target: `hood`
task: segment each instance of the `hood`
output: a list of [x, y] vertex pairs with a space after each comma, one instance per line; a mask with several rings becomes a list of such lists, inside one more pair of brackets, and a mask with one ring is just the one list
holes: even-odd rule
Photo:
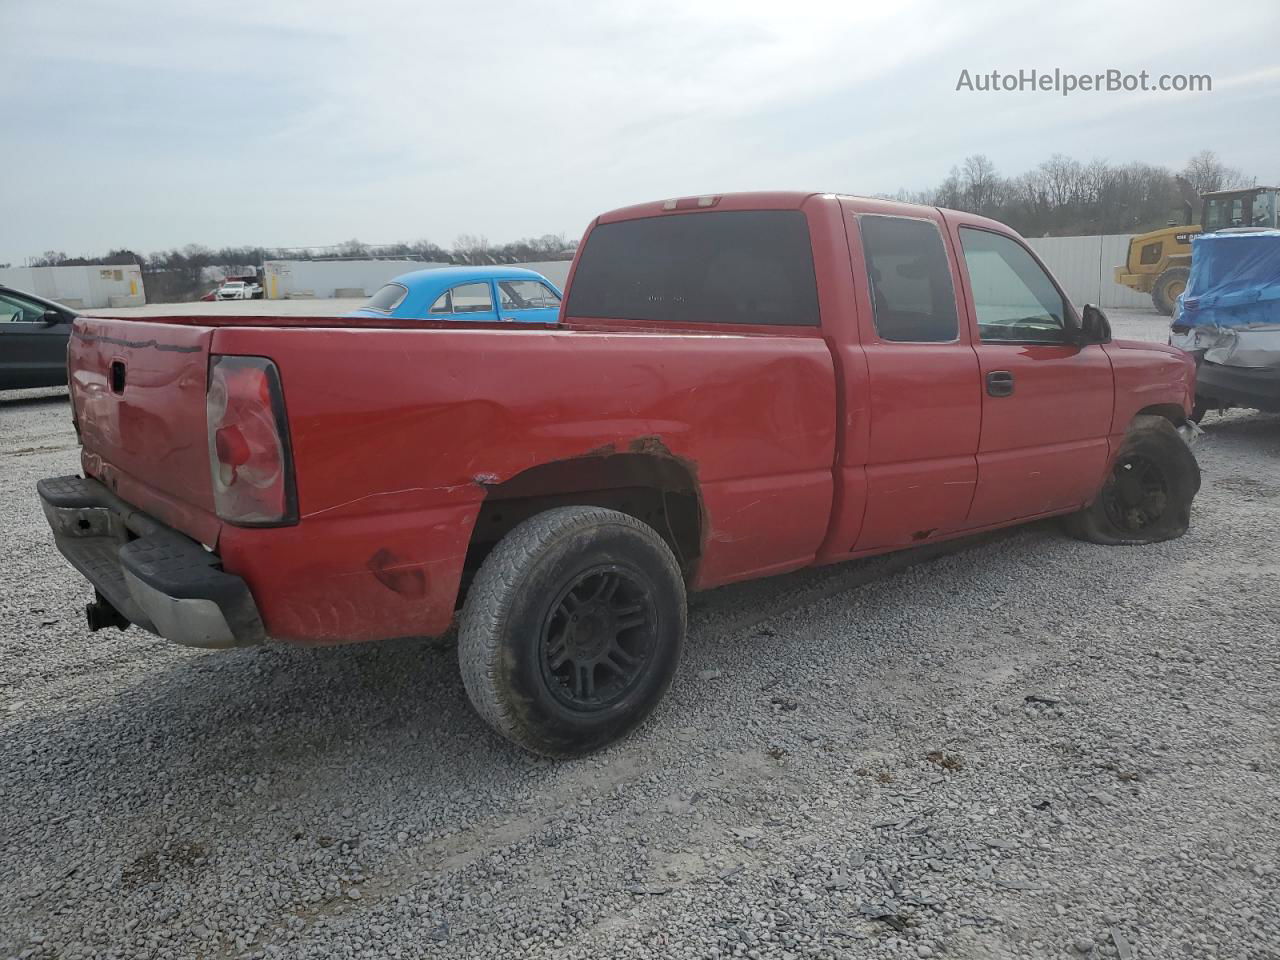
[[1181, 357], [1185, 355], [1185, 351], [1177, 347], [1150, 341], [1143, 341], [1123, 339], [1114, 339], [1107, 345], [1109, 349], [1132, 350], [1161, 353], [1176, 357]]

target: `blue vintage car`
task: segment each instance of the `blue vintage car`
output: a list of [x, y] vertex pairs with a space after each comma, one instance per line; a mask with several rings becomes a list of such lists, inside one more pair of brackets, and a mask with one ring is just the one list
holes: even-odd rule
[[378, 290], [363, 307], [346, 315], [353, 317], [388, 317], [402, 319], [432, 319], [480, 322], [513, 322], [556, 323], [558, 318], [562, 293], [541, 274], [529, 269], [500, 266], [450, 267], [420, 270], [397, 277]]

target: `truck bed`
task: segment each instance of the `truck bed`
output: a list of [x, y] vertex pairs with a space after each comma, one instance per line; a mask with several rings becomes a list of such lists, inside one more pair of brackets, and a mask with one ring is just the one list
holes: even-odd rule
[[[832, 355], [817, 330], [786, 335], [696, 331], [471, 325], [334, 318], [188, 317], [139, 320], [87, 317], [77, 321], [70, 349], [73, 405], [81, 432], [85, 473], [134, 506], [217, 553], [224, 568], [249, 582], [270, 636], [340, 641], [440, 632], [452, 616], [465, 554], [483, 504], [515, 496], [529, 468], [589, 458], [626, 471], [639, 459], [652, 458], [695, 475], [707, 534], [695, 585], [709, 586], [810, 563], [825, 537], [831, 512], [837, 407]], [[265, 530], [225, 523], [213, 512], [205, 399], [209, 359], [213, 354], [269, 357], [280, 369], [299, 503], [297, 525]]]

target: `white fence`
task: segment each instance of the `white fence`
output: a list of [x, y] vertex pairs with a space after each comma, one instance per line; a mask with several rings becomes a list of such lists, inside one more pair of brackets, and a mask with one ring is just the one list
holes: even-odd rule
[[0, 268], [0, 283], [44, 298], [62, 303], [74, 309], [140, 306], [145, 305], [145, 291], [140, 268], [135, 265], [117, 265], [93, 264], [85, 266], [21, 267]]
[[1029, 238], [1027, 242], [1051, 270], [1070, 298], [1078, 307], [1090, 302], [1102, 307], [1154, 309], [1149, 295], [1135, 291], [1116, 283], [1114, 279], [1114, 268], [1125, 263], [1131, 235], [1104, 235], [1097, 236]]
[[[377, 289], [396, 276], [417, 270], [445, 267], [450, 264], [403, 260], [274, 260], [265, 262], [263, 271], [265, 294], [268, 299], [341, 298], [371, 296]], [[566, 280], [571, 260], [512, 264], [510, 266], [534, 270], [541, 273], [562, 289]]]
[[[1114, 283], [1114, 267], [1124, 262], [1130, 237], [1126, 234], [1105, 236], [1032, 238], [1027, 240], [1078, 306], [1090, 302], [1104, 307], [1151, 308], [1150, 297]], [[270, 299], [353, 297], [367, 297], [393, 277], [410, 271], [448, 265], [405, 260], [301, 261], [276, 260], [264, 264], [265, 295]], [[96, 265], [69, 267], [0, 268], [0, 283], [81, 309], [145, 305], [146, 300], [141, 271], [137, 266]], [[560, 288], [564, 287], [571, 264], [570, 260], [522, 263], [513, 265], [540, 272]]]
[[360, 298], [369, 296], [394, 277], [417, 270], [446, 266], [441, 263], [406, 260], [271, 260], [264, 263], [265, 296], [269, 299], [328, 298]]
[[563, 291], [572, 261], [568, 260], [560, 261], [534, 262], [511, 264], [510, 266], [533, 270], [541, 274]]

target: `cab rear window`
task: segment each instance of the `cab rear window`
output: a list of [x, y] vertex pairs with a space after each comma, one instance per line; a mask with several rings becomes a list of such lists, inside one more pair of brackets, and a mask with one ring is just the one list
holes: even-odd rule
[[817, 326], [819, 319], [815, 274], [807, 222], [803, 211], [723, 211], [680, 214], [602, 224], [591, 231], [576, 268], [565, 312], [567, 316], [673, 322]]
[[408, 290], [406, 286], [396, 283], [388, 283], [378, 290], [364, 305], [364, 309], [374, 310], [382, 312], [389, 312], [399, 306], [407, 296]]

